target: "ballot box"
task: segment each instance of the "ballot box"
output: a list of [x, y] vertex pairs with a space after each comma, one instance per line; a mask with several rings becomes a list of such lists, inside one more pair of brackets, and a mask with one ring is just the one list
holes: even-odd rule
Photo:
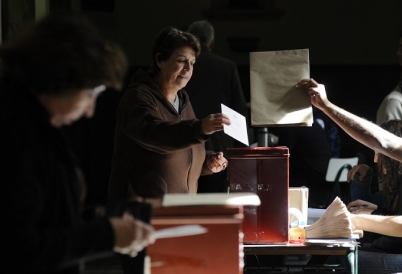
[[289, 219], [288, 214], [289, 164], [289, 151], [287, 147], [262, 147], [240, 148], [232, 148], [228, 149], [227, 154], [229, 163], [228, 168], [228, 180], [230, 188], [229, 193], [242, 192], [247, 192], [256, 193], [261, 201], [261, 206], [244, 206], [244, 215], [243, 228], [244, 238], [243, 240], [245, 244], [279, 244], [288, 242]]
[[243, 259], [241, 227], [243, 219], [243, 206], [211, 205], [192, 205], [190, 206], [172, 206], [155, 208], [153, 214], [151, 222], [156, 231], [166, 228], [178, 226], [196, 224], [206, 228], [206, 232], [201, 234], [187, 236], [157, 239], [154, 244], [147, 247], [147, 254], [150, 259], [149, 268], [149, 272], [153, 274], [169, 274], [173, 273], [178, 274], [224, 274], [243, 273]]

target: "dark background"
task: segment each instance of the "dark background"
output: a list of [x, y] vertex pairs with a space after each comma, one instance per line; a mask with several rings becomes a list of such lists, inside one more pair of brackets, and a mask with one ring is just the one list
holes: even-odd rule
[[[150, 63], [150, 45], [160, 29], [169, 25], [184, 29], [194, 20], [208, 19], [215, 27], [216, 44], [213, 52], [237, 63], [245, 96], [249, 101], [250, 95], [249, 62], [249, 52], [309, 48], [310, 58], [310, 75], [317, 81], [326, 85], [327, 91], [332, 102], [353, 113], [374, 122], [376, 111], [382, 100], [397, 84], [401, 74], [401, 70], [397, 62], [396, 53], [399, 40], [399, 33], [402, 29], [402, 0], [353, 0], [307, 0], [303, 1], [285, 0], [277, 1], [265, 0], [91, 0], [49, 0], [48, 10], [69, 9], [82, 11], [95, 23], [104, 36], [120, 44], [126, 53], [130, 64], [127, 80], [138, 67], [148, 67]], [[92, 203], [105, 201], [113, 146], [113, 131], [115, 119], [115, 111], [122, 93], [107, 91], [98, 100], [97, 110], [94, 118], [90, 120], [84, 119], [67, 128], [68, 133], [79, 138], [73, 144], [83, 166], [88, 182], [88, 201]], [[340, 130], [342, 148], [341, 157], [355, 156], [358, 152], [362, 154], [367, 164], [372, 166], [373, 152], [357, 142]], [[257, 140], [250, 140], [251, 144]]]

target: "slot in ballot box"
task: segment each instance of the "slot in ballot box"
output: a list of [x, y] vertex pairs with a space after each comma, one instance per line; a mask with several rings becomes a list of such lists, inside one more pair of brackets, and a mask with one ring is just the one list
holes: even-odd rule
[[245, 244], [279, 244], [288, 242], [289, 219], [288, 215], [289, 167], [289, 151], [287, 147], [281, 146], [277, 147], [259, 147], [237, 148], [229, 148], [227, 152], [229, 164], [228, 171], [229, 193], [246, 192], [254, 193], [261, 199], [261, 206], [244, 206], [244, 215], [243, 228], [244, 238], [243, 240]]
[[155, 274], [189, 274], [224, 274], [243, 273], [243, 256], [241, 227], [243, 220], [243, 198], [252, 198], [246, 204], [258, 205], [260, 202], [258, 197], [253, 194], [240, 195], [211, 193], [212, 194], [169, 194], [164, 197], [165, 206], [154, 208], [151, 223], [155, 230], [184, 225], [192, 225], [197, 224], [207, 229], [206, 233], [194, 235], [178, 237], [157, 239], [154, 244], [147, 247], [147, 253], [150, 259], [150, 273]]

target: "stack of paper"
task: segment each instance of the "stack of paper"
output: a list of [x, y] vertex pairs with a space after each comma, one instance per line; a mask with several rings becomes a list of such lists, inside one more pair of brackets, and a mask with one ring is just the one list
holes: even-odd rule
[[197, 194], [165, 194], [162, 202], [162, 206], [166, 207], [171, 206], [178, 206], [201, 205], [251, 205], [256, 206], [260, 205], [260, 199], [256, 194], [252, 193], [201, 193]]

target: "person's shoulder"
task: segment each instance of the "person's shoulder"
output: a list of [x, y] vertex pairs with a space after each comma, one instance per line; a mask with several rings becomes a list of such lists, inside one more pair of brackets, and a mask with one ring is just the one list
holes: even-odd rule
[[236, 66], [236, 63], [233, 61], [229, 59], [211, 52], [207, 53], [209, 54], [205, 54], [205, 57], [211, 60], [224, 66], [228, 66], [232, 67]]
[[395, 100], [402, 101], [402, 95], [401, 91], [397, 90], [394, 90], [390, 92], [384, 99], [384, 101], [391, 101]]
[[157, 87], [156, 82], [152, 79], [151, 75], [144, 70], [143, 69], [139, 69], [133, 74], [130, 82], [127, 87], [124, 91], [124, 96], [122, 97], [128, 97], [137, 96], [140, 94], [149, 95], [153, 94], [154, 96], [159, 93], [157, 91], [156, 93]]

